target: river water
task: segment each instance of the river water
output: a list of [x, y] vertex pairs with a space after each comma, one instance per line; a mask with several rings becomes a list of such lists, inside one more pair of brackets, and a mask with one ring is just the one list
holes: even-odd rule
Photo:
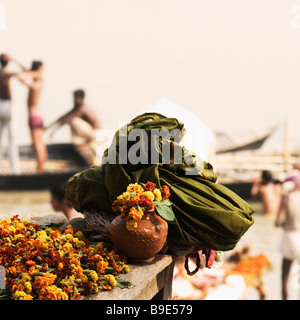
[[[280, 278], [281, 268], [281, 256], [277, 249], [282, 235], [282, 229], [274, 227], [274, 216], [267, 216], [262, 214], [262, 207], [260, 202], [256, 202], [249, 201], [255, 210], [254, 216], [256, 220], [254, 224], [241, 239], [236, 248], [236, 250], [249, 245], [251, 246], [250, 255], [264, 254], [267, 256], [272, 265], [272, 270], [267, 273], [264, 277], [265, 290], [267, 299], [277, 300], [281, 299], [281, 282]], [[58, 213], [53, 210], [50, 203], [50, 195], [49, 191], [24, 191], [20, 192], [12, 191], [0, 192], [0, 219], [7, 218], [17, 215], [22, 218], [26, 218], [36, 222], [48, 221], [62, 223], [67, 221], [62, 213]], [[299, 299], [300, 294], [299, 285], [299, 273], [292, 272], [290, 278], [289, 299]], [[258, 295], [256, 291], [251, 289], [246, 292], [245, 299], [253, 300], [258, 299]], [[295, 262], [292, 270], [297, 270], [297, 263]], [[228, 251], [226, 255], [231, 254]]]

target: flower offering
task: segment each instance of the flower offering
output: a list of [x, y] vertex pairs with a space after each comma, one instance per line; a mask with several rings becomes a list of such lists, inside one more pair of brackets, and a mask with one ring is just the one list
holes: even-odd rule
[[30, 222], [26, 219], [20, 220], [17, 215], [9, 219], [0, 220], [0, 265], [5, 267], [6, 289], [0, 292], [0, 298], [4, 293], [6, 298], [12, 298], [18, 300], [79, 300], [81, 296], [96, 293], [100, 290], [111, 290], [119, 284], [116, 275], [129, 272], [129, 268], [124, 257], [118, 255], [103, 242], [93, 243], [83, 239], [82, 231], [75, 232], [70, 225], [63, 233], [57, 229], [48, 228], [44, 230], [37, 224]]
[[141, 220], [143, 216], [145, 211], [151, 211], [155, 207], [160, 215], [167, 220], [168, 220], [163, 214], [160, 209], [162, 203], [170, 207], [170, 203], [166, 201], [170, 196], [170, 194], [168, 186], [163, 185], [161, 189], [156, 188], [156, 184], [148, 181], [146, 184], [136, 184], [138, 183], [128, 185], [126, 191], [121, 194], [112, 204], [112, 211], [121, 213], [121, 218], [126, 220], [126, 228], [130, 231], [134, 230], [137, 226], [137, 222]]

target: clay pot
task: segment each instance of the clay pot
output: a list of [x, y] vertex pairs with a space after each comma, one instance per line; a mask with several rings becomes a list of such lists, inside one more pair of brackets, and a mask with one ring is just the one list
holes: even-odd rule
[[116, 248], [123, 253], [133, 262], [144, 262], [153, 260], [155, 256], [163, 247], [166, 241], [168, 230], [168, 223], [153, 211], [144, 212], [143, 218], [137, 223], [137, 228], [131, 231], [126, 229], [126, 221], [119, 216], [118, 216], [111, 222], [110, 229], [111, 238]]

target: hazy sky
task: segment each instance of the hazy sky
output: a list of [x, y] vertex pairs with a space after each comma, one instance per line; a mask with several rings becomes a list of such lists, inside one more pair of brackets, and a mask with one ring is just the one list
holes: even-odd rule
[[[72, 91], [81, 87], [86, 89], [88, 102], [96, 108], [103, 127], [116, 127], [119, 120], [124, 121], [131, 119], [148, 105], [163, 97], [193, 112], [213, 130], [232, 131], [259, 129], [272, 126], [290, 117], [294, 132], [300, 121], [300, 29], [297, 24], [297, 8], [300, 4], [299, 0], [82, 0], [0, 0], [0, 7], [5, 8], [6, 18], [6, 28], [0, 31], [0, 51], [9, 53], [29, 66], [32, 59], [40, 59], [45, 62], [45, 83], [41, 104], [41, 111], [47, 124], [72, 107]], [[28, 90], [14, 79], [13, 84], [15, 116], [21, 115], [16, 120], [19, 143], [30, 141], [27, 123], [26, 96]], [[56, 135], [56, 140], [66, 139], [68, 131], [67, 127]]]

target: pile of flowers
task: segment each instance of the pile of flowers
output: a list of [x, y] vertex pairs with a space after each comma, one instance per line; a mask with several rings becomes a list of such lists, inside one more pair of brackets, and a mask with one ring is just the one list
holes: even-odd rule
[[110, 290], [117, 286], [119, 279], [114, 276], [123, 273], [127, 273], [129, 268], [124, 257], [118, 255], [103, 242], [93, 243], [83, 239], [82, 231], [75, 232], [70, 225], [63, 233], [58, 229], [48, 228], [44, 230], [37, 224], [30, 222], [26, 219], [20, 220], [17, 215], [9, 219], [0, 220], [0, 265], [5, 267], [6, 284], [5, 293], [11, 298], [18, 300], [79, 300], [81, 296], [96, 293], [100, 290]]
[[242, 275], [244, 279], [247, 286], [253, 286], [253, 287], [257, 286], [258, 281], [261, 281], [261, 277], [263, 276], [264, 272], [269, 270], [270, 268], [271, 270], [271, 264], [268, 259], [264, 254], [259, 254], [261, 255], [253, 256], [249, 257], [238, 262], [232, 270], [228, 271], [226, 275]]
[[146, 184], [141, 183], [139, 184], [136, 183], [128, 185], [126, 191], [121, 194], [112, 204], [112, 209], [115, 213], [120, 212], [122, 219], [125, 219], [126, 223], [126, 228], [130, 231], [134, 230], [137, 226], [138, 221], [141, 220], [146, 210], [147, 211], [153, 211], [155, 207], [157, 211], [165, 220], [170, 221], [174, 220], [174, 216], [173, 212], [171, 208], [171, 203], [168, 199], [170, 195], [169, 187], [165, 185], [160, 189], [156, 188], [156, 184], [148, 181]]

